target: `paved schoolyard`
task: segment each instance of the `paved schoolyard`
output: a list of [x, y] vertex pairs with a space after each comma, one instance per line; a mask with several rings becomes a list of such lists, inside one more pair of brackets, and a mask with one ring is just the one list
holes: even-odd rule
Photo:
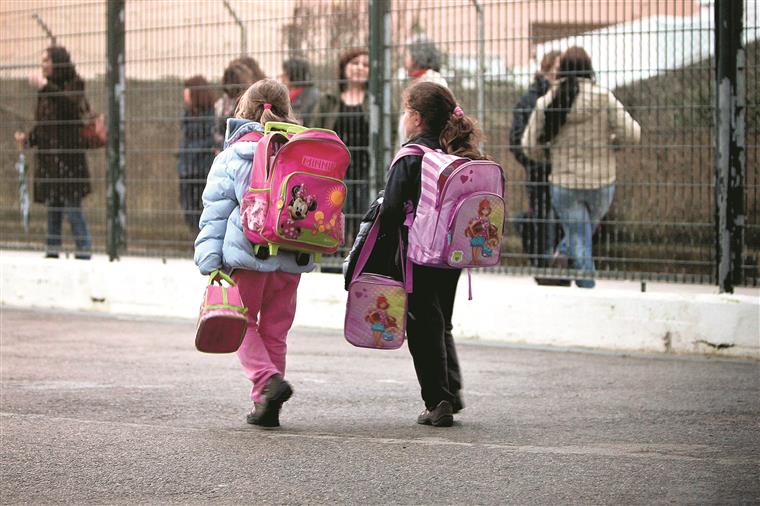
[[1, 430], [0, 503], [34, 503], [182, 503], [186, 504], [263, 503], [545, 504], [550, 503], [719, 503], [760, 502], [760, 368], [758, 362], [660, 356], [559, 352], [462, 342], [459, 348], [464, 372], [466, 408], [450, 430], [415, 425], [414, 421], [421, 408], [411, 360], [405, 347], [396, 351], [359, 350], [345, 343], [338, 332], [296, 327], [291, 335], [288, 376], [296, 392], [282, 412], [283, 429], [269, 432], [244, 424], [248, 388], [233, 356], [207, 356], [194, 351], [192, 320], [136, 319], [84, 313], [17, 310], [3, 306], [0, 327]]

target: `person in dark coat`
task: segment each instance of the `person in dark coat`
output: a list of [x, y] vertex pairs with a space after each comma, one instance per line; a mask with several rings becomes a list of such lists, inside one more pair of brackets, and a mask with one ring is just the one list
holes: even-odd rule
[[317, 106], [310, 126], [333, 130], [339, 135], [348, 148], [351, 155], [351, 164], [346, 173], [347, 196], [345, 209], [346, 215], [345, 235], [347, 244], [352, 244], [356, 236], [363, 213], [371, 201], [369, 193], [369, 95], [367, 91], [369, 72], [369, 56], [366, 48], [353, 48], [347, 50], [340, 56], [338, 64], [338, 93], [323, 93]]
[[214, 159], [214, 140], [213, 131], [215, 126], [214, 109], [215, 96], [208, 81], [203, 76], [197, 75], [185, 80], [183, 93], [184, 109], [180, 125], [182, 134], [177, 170], [180, 182], [179, 194], [180, 204], [184, 212], [184, 220], [193, 232], [198, 233], [199, 219], [203, 206], [201, 196], [206, 183], [206, 178]]
[[[542, 58], [539, 71], [535, 75], [534, 79], [527, 91], [518, 101], [513, 110], [513, 121], [509, 137], [510, 150], [526, 171], [528, 202], [528, 211], [519, 214], [518, 229], [523, 241], [523, 251], [530, 256], [531, 265], [535, 267], [547, 267], [552, 265], [552, 256], [559, 237], [559, 226], [556, 222], [556, 215], [552, 209], [548, 178], [551, 171], [550, 161], [536, 161], [527, 157], [520, 142], [531, 113], [540, 97], [547, 93], [552, 83], [555, 79], [561, 51], [550, 51]], [[569, 285], [569, 281], [535, 278], [538, 284], [556, 284]]]
[[[407, 330], [408, 346], [412, 356], [425, 408], [416, 420], [419, 424], [447, 427], [453, 424], [453, 416], [464, 408], [461, 392], [462, 377], [454, 340], [452, 318], [457, 285], [461, 270], [413, 264], [413, 288], [408, 297]], [[404, 130], [410, 144], [418, 144], [434, 150], [439, 149], [446, 153], [473, 159], [485, 159], [478, 146], [483, 138], [478, 124], [461, 109], [452, 93], [447, 88], [432, 82], [418, 82], [404, 92]], [[423, 155], [407, 155], [396, 159], [390, 168], [380, 208], [380, 222], [378, 236], [364, 270], [400, 279], [400, 264], [407, 256], [408, 227], [404, 225], [409, 202], [416, 211], [422, 188], [421, 173]], [[400, 245], [400, 235], [404, 242]]]
[[39, 87], [35, 115], [35, 125], [29, 133], [16, 132], [15, 139], [20, 148], [37, 147], [36, 164], [33, 174], [33, 201], [46, 205], [48, 210], [47, 245], [47, 258], [57, 258], [61, 249], [63, 216], [65, 215], [70, 223], [76, 247], [75, 257], [79, 259], [89, 259], [91, 254], [91, 238], [81, 206], [82, 201], [91, 191], [90, 177], [83, 144], [80, 137], [83, 124], [83, 117], [90, 109], [84, 94], [84, 82], [77, 73], [68, 51], [63, 46], [51, 46], [44, 51], [42, 57], [42, 76], [32, 77], [32, 83]]
[[320, 91], [314, 84], [312, 80], [311, 70], [309, 62], [305, 59], [301, 58], [292, 58], [283, 62], [282, 67], [282, 73], [280, 77], [281, 82], [288, 87], [292, 109], [296, 116], [304, 125], [308, 126], [312, 123], [314, 110], [319, 102], [320, 96]]

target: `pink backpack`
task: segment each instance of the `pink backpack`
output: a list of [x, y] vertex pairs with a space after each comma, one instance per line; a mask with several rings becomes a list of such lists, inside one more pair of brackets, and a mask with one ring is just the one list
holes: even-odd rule
[[307, 128], [292, 124], [270, 122], [265, 125], [265, 134], [257, 140], [249, 188], [241, 204], [241, 220], [244, 232], [253, 245], [256, 256], [262, 258], [277, 254], [279, 248], [315, 254], [315, 261], [319, 261], [322, 253], [334, 253], [343, 242], [344, 218], [342, 208], [346, 195], [345, 174], [350, 162], [350, 155], [347, 148], [335, 132], [323, 129]]
[[405, 282], [397, 281], [390, 277], [378, 274], [362, 272], [371, 253], [377, 238], [380, 220], [377, 215], [359, 255], [348, 290], [344, 328], [344, 335], [347, 341], [355, 346], [380, 349], [396, 349], [402, 346], [406, 334], [407, 293], [411, 293], [411, 264], [407, 261], [402, 263], [402, 274]]
[[496, 162], [485, 160], [473, 160], [443, 153], [421, 145], [410, 144], [403, 147], [397, 154], [394, 163], [403, 156], [423, 154], [421, 173], [421, 192], [418, 205], [409, 232], [408, 257], [416, 264], [447, 268], [471, 268], [495, 266], [499, 264], [505, 215], [504, 191], [505, 187], [502, 168]]
[[[200, 351], [210, 353], [230, 353], [236, 351], [242, 342], [247, 329], [247, 310], [244, 306], [236, 283], [227, 275], [218, 270], [211, 273], [201, 306], [196, 328], [195, 346]], [[222, 280], [228, 283], [228, 287], [222, 286]]]

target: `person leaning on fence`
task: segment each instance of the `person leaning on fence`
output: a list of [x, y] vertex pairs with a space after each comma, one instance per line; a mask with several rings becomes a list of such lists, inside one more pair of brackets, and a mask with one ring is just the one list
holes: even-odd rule
[[218, 269], [228, 270], [239, 287], [243, 302], [248, 310], [248, 328], [237, 354], [246, 375], [253, 385], [251, 392], [253, 407], [246, 417], [248, 423], [265, 427], [279, 427], [279, 413], [282, 405], [292, 395], [292, 388], [285, 378], [287, 336], [293, 322], [296, 308], [296, 293], [301, 273], [313, 270], [316, 266], [311, 260], [305, 265], [297, 265], [296, 253], [283, 250], [264, 260], [254, 257], [252, 247], [242, 229], [239, 207], [248, 188], [256, 142], [234, 142], [247, 133], [254, 131], [263, 132], [263, 124], [269, 121], [295, 122], [288, 96], [288, 90], [283, 84], [271, 79], [264, 79], [251, 86], [241, 97], [233, 119], [229, 122], [223, 152], [216, 157], [210, 171], [203, 195], [203, 210], [200, 221], [201, 230], [195, 242], [195, 262], [203, 275]]
[[351, 244], [355, 237], [362, 214], [370, 202], [369, 193], [369, 97], [367, 90], [369, 75], [369, 60], [367, 48], [348, 49], [340, 56], [338, 64], [338, 92], [323, 94], [316, 109], [311, 126], [333, 130], [339, 135], [348, 148], [351, 155], [351, 163], [346, 174], [347, 187], [346, 212], [347, 216], [345, 235], [347, 244]]
[[[529, 254], [532, 266], [541, 268], [552, 265], [552, 255], [559, 239], [559, 225], [554, 222], [555, 214], [551, 206], [551, 196], [548, 180], [551, 169], [550, 160], [535, 161], [526, 156], [522, 147], [522, 137], [531, 114], [539, 97], [543, 96], [555, 81], [559, 63], [560, 51], [550, 51], [542, 57], [540, 67], [527, 91], [522, 95], [512, 111], [512, 125], [509, 136], [510, 150], [525, 170], [527, 182], [528, 208], [527, 212], [522, 212], [515, 221], [522, 239], [524, 253]], [[537, 277], [536, 283], [569, 286], [569, 281]]]
[[[405, 67], [407, 78], [411, 79], [408, 85], [408, 88], [419, 82], [432, 82], [440, 85], [444, 87], [448, 87], [447, 83], [440, 73], [442, 56], [433, 41], [423, 37], [415, 37], [407, 45], [407, 49], [405, 59]], [[404, 126], [405, 122], [402, 111], [399, 118], [397, 136], [397, 145], [401, 147], [408, 139], [406, 135]]]
[[[551, 155], [552, 170], [549, 179], [553, 206], [560, 218], [564, 236], [557, 250], [569, 255], [572, 267], [591, 275], [595, 269], [592, 251], [592, 235], [611, 205], [615, 191], [616, 169], [614, 147], [636, 144], [640, 141], [640, 127], [611, 92], [594, 84], [595, 75], [590, 57], [582, 47], [571, 47], [561, 55], [558, 75], [559, 81], [552, 86], [549, 92], [537, 101], [535, 110], [531, 115], [521, 143], [527, 155], [534, 160], [545, 160], [547, 151]], [[576, 285], [583, 288], [592, 288], [596, 285], [592, 278], [584, 276], [576, 280]]]
[[75, 259], [89, 259], [91, 255], [91, 238], [81, 205], [84, 198], [91, 193], [90, 177], [82, 139], [83, 115], [90, 110], [84, 94], [84, 82], [77, 73], [68, 51], [63, 46], [51, 46], [42, 53], [42, 76], [34, 76], [30, 81], [38, 87], [37, 101], [35, 113], [35, 125], [29, 133], [15, 132], [15, 139], [20, 149], [27, 147], [37, 147], [36, 164], [33, 174], [33, 200], [47, 206], [47, 224], [46, 257], [58, 258], [62, 243], [62, 224], [64, 214], [70, 223], [76, 247]]
[[179, 181], [179, 198], [185, 221], [192, 231], [197, 233], [202, 205], [202, 195], [209, 169], [214, 159], [213, 142], [214, 116], [214, 93], [209, 82], [201, 74], [185, 79], [183, 93], [184, 107], [180, 123], [181, 137], [177, 166]]
[[309, 125], [312, 121], [313, 112], [320, 98], [320, 90], [314, 84], [312, 80], [311, 69], [309, 62], [305, 59], [301, 58], [292, 58], [283, 62], [282, 67], [281, 81], [288, 87], [291, 103], [295, 116], [305, 125]]
[[[438, 426], [450, 426], [453, 422], [453, 415], [463, 408], [461, 393], [462, 379], [452, 332], [452, 318], [456, 289], [461, 269], [444, 269], [414, 264], [412, 274], [413, 290], [408, 299], [407, 337], [425, 407], [417, 419], [417, 423]], [[478, 124], [461, 110], [451, 92], [447, 88], [431, 82], [420, 82], [407, 89], [404, 94], [405, 130], [410, 143], [419, 144], [448, 153], [475, 159], [484, 159], [478, 147], [482, 137]], [[420, 196], [422, 155], [402, 156], [390, 169], [380, 210], [380, 228], [377, 240], [364, 271], [388, 275], [400, 280], [400, 269], [398, 264], [399, 230], [405, 238], [409, 230], [404, 224], [406, 203], [411, 201], [416, 209]]]
[[222, 82], [223, 95], [216, 102], [214, 106], [215, 125], [214, 132], [214, 145], [217, 152], [221, 151], [224, 142], [228, 119], [234, 116], [237, 101], [244, 91], [256, 82], [266, 77], [253, 57], [239, 57], [230, 62], [223, 73]]

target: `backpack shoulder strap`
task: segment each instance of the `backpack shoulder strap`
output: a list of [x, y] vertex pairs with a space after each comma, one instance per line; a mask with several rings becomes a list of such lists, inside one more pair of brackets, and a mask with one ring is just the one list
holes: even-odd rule
[[251, 131], [243, 135], [239, 138], [234, 141], [231, 145], [240, 142], [256, 142], [260, 141], [263, 136], [260, 132], [255, 131]]
[[433, 150], [425, 146], [418, 144], [407, 144], [400, 149], [396, 154], [390, 166], [392, 167], [397, 161], [406, 156], [424, 156], [425, 153], [433, 151]]

